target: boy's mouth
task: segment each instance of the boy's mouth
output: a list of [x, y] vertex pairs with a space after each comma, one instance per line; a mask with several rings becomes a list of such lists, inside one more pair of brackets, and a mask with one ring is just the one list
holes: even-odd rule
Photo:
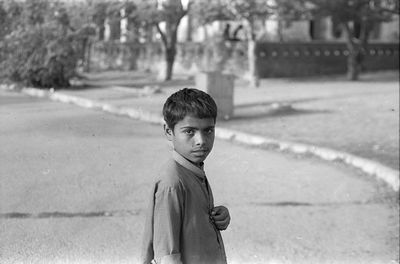
[[208, 149], [195, 149], [197, 150], [193, 150], [192, 153], [193, 154], [196, 156], [203, 156], [207, 154], [208, 153]]

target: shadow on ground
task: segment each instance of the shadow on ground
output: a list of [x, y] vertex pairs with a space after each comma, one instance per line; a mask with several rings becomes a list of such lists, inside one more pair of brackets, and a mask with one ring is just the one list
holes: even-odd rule
[[383, 71], [379, 72], [362, 72], [359, 77], [359, 79], [355, 81], [349, 80], [345, 74], [334, 74], [327, 76], [326, 75], [320, 76], [306, 76], [302, 77], [282, 78], [282, 80], [286, 80], [288, 82], [310, 82], [310, 81], [318, 83], [318, 82], [323, 83], [328, 82], [326, 81], [333, 82], [350, 82], [348, 83], [357, 82], [390, 82], [399, 81], [400, 75], [398, 72], [395, 75], [393, 71]]
[[329, 110], [313, 109], [299, 109], [292, 106], [297, 103], [301, 103], [320, 100], [322, 98], [306, 98], [304, 99], [295, 100], [287, 101], [269, 101], [253, 103], [246, 104], [236, 105], [234, 111], [234, 116], [230, 120], [246, 120], [262, 118], [268, 117], [275, 118], [273, 117], [294, 116], [298, 115], [319, 114], [328, 114], [333, 112]]
[[313, 114], [327, 114], [332, 113], [332, 111], [326, 110], [312, 110], [298, 109], [291, 107], [293, 106], [288, 106], [282, 108], [261, 110], [247, 109], [244, 111], [235, 111], [234, 117], [231, 119], [232, 121], [239, 120], [250, 120], [254, 119], [270, 117], [271, 118], [276, 118], [286, 116], [308, 115]]
[[77, 81], [77, 84], [67, 89], [72, 90], [82, 90], [96, 88], [108, 88], [113, 86], [117, 86], [127, 88], [136, 89], [140, 89], [147, 86], [163, 88], [182, 87], [194, 87], [195, 83], [193, 78], [183, 77], [176, 76], [173, 80], [158, 80], [156, 75], [146, 72], [141, 71], [133, 72], [119, 72], [111, 71], [113, 72], [91, 73], [83, 75], [81, 79]]
[[122, 210], [118, 211], [107, 211], [85, 212], [61, 212], [57, 211], [51, 212], [42, 212], [37, 214], [27, 213], [16, 212], [6, 213], [0, 213], [0, 219], [8, 219], [12, 218], [23, 219], [34, 219], [57, 218], [73, 218], [77, 217], [81, 218], [98, 217], [121, 217], [126, 216], [139, 215], [141, 210], [131, 211], [133, 210]]

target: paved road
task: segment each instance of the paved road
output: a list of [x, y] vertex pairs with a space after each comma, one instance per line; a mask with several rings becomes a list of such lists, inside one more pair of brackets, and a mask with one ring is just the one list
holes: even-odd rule
[[[236, 78], [234, 92], [234, 117], [227, 122], [220, 122], [220, 126], [279, 140], [309, 144], [347, 152], [351, 154], [379, 162], [394, 169], [399, 171], [399, 74], [397, 70], [371, 73], [363, 73], [357, 82], [349, 81], [343, 76], [327, 76], [293, 79], [280, 78], [276, 79], [262, 79], [258, 89], [250, 89], [247, 83]], [[91, 85], [91, 89], [80, 89], [63, 91], [73, 95], [105, 102], [120, 106], [138, 108], [158, 114], [166, 98], [172, 91], [186, 87], [194, 87], [194, 80], [182, 78], [164, 82], [156, 81], [154, 74], [137, 71], [124, 72], [115, 71], [112, 72], [91, 73], [86, 81]], [[161, 87], [161, 93], [147, 95], [138, 97], [134, 92], [145, 95], [152, 89], [141, 89], [146, 85], [153, 85]], [[278, 107], [283, 104], [291, 107]]]
[[[73, 106], [26, 97], [19, 94], [0, 91], [0, 263], [134, 263], [138, 256], [145, 204], [151, 181], [165, 156], [169, 155], [169, 146], [163, 138], [160, 127]], [[231, 226], [223, 234], [230, 263], [398, 263], [398, 235], [399, 221], [396, 194], [374, 180], [343, 167], [339, 164], [324, 163], [313, 158], [303, 158], [234, 145], [223, 141], [217, 141], [213, 152], [206, 163], [206, 170], [214, 190], [216, 203], [230, 207], [232, 219]]]

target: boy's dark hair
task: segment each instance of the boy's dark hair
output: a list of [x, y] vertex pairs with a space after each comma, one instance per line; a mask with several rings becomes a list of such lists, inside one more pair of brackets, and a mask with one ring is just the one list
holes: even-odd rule
[[191, 88], [185, 88], [172, 94], [166, 101], [163, 107], [163, 113], [164, 119], [170, 129], [174, 129], [175, 125], [180, 121], [184, 119], [186, 115], [191, 115], [198, 118], [213, 118], [215, 123], [217, 116], [217, 106], [215, 102], [212, 97], [208, 94], [204, 92], [197, 89]]

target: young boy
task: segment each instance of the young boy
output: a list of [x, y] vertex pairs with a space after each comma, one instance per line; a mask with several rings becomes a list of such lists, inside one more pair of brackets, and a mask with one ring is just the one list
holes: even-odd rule
[[213, 146], [215, 133], [214, 132], [217, 114], [217, 107], [215, 101], [206, 93], [196, 89], [185, 88], [171, 95], [166, 101], [163, 108], [163, 114], [165, 122], [164, 132], [168, 140], [172, 142], [173, 148], [172, 158], [162, 171], [160, 176], [155, 182], [151, 196], [151, 201], [145, 225], [142, 263], [166, 263], [203, 264], [226, 263], [225, 252], [220, 230], [225, 230], [231, 221], [228, 209], [223, 206], [214, 207], [213, 196], [203, 168], [203, 162], [211, 151]]

